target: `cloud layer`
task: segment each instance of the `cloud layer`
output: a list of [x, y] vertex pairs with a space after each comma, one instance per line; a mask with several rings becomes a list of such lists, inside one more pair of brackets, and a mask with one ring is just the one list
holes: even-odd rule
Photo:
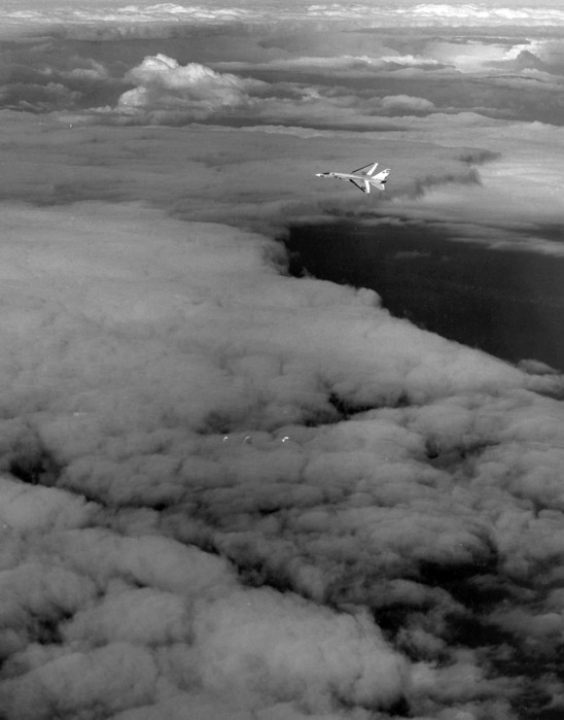
[[[280, 24], [260, 25], [281, 11], [279, 6], [91, 3], [87, 9], [50, 2], [5, 7], [11, 25], [41, 26], [41, 36], [14, 37], [2, 47], [3, 170], [0, 182], [0, 375], [4, 390], [0, 398], [0, 705], [6, 720], [74, 719], [329, 720], [528, 720], [561, 713], [564, 691], [558, 671], [563, 617], [562, 377], [534, 356], [514, 366], [391, 317], [375, 292], [287, 274], [288, 257], [273, 237], [293, 223], [332, 223], [343, 219], [366, 230], [396, 224], [422, 234], [402, 263], [426, 256], [426, 227], [440, 228], [452, 244], [469, 241], [496, 252], [561, 253], [562, 126], [558, 92], [564, 67], [558, 33], [547, 36], [531, 27], [557, 8], [546, 6], [395, 3], [393, 8], [292, 3]], [[357, 167], [370, 159], [394, 168], [386, 194], [366, 198], [349, 185], [329, 189], [313, 177], [319, 170]], [[526, 30], [375, 31], [374, 26], [391, 17], [422, 25], [527, 23]], [[361, 251], [352, 231], [343, 258]], [[46, 13], [61, 29], [49, 30]]]
[[[531, 375], [389, 317], [373, 293], [281, 276], [272, 264], [280, 249], [268, 239], [217, 225], [176, 222], [137, 207], [84, 204], [68, 210], [3, 207], [3, 371], [9, 392], [3, 394], [2, 561], [4, 662], [0, 676], [0, 696], [7, 718], [109, 716], [129, 719], [186, 716], [187, 708], [202, 717], [363, 718], [409, 711], [415, 716], [513, 717], [509, 706], [520, 697], [525, 648], [533, 644], [544, 674], [530, 686], [545, 691], [555, 682], [549, 668], [557, 649], [548, 630], [559, 624], [560, 597], [544, 592], [557, 581], [563, 547], [556, 529], [562, 502], [558, 481], [561, 464], [561, 405], [543, 394], [561, 392], [557, 376]], [[511, 638], [513, 670], [506, 669], [497, 654], [496, 632]], [[468, 643], [465, 627], [483, 632], [480, 645]]]
[[436, 26], [561, 26], [562, 12], [558, 0], [545, 0], [535, 5], [528, 0], [493, 0], [469, 3], [464, 0], [424, 3], [413, 0], [400, 0], [396, 3], [375, 6], [369, 3], [342, 4], [338, 3], [315, 3], [304, 6], [300, 0], [286, 0], [283, 6], [275, 3], [246, 0], [237, 4], [214, 1], [204, 4], [194, 4], [186, 2], [160, 3], [144, 0], [133, 3], [125, 3], [118, 0], [99, 0], [81, 5], [60, 0], [19, 3], [12, 0], [3, 7], [2, 18], [6, 33], [21, 32], [26, 28], [62, 25], [69, 33], [88, 34], [88, 27], [106, 26], [106, 31], [115, 34], [139, 33], [153, 25], [173, 25], [184, 24], [198, 26], [264, 25], [286, 23], [294, 26], [307, 23], [314, 27], [322, 23], [345, 27]]

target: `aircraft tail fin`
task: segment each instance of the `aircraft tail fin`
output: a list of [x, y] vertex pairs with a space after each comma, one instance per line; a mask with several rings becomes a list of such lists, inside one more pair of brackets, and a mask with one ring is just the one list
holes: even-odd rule
[[390, 169], [385, 169], [374, 175], [365, 181], [365, 184], [381, 191], [384, 191], [386, 187], [386, 182], [388, 177], [390, 173]]
[[371, 177], [371, 180], [379, 182], [383, 184], [385, 184], [389, 175], [390, 175], [391, 170], [389, 169], [385, 169]]

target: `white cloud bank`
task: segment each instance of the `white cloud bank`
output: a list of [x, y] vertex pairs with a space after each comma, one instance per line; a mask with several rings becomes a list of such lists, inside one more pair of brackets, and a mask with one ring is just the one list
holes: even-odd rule
[[564, 19], [564, 13], [558, 0], [545, 0], [541, 3], [533, 3], [529, 0], [493, 0], [477, 2], [465, 2], [461, 0], [423, 3], [412, 0], [398, 0], [393, 3], [317, 3], [305, 4], [300, 0], [285, 0], [284, 4], [254, 0], [232, 3], [215, 0], [205, 3], [178, 2], [170, 3], [157, 3], [147, 0], [128, 3], [121, 0], [99, 0], [83, 3], [61, 0], [7, 0], [0, 11], [1, 31], [4, 36], [14, 33], [22, 33], [38, 27], [65, 26], [66, 33], [83, 35], [94, 29], [98, 32], [103, 28], [112, 35], [129, 34], [133, 29], [151, 34], [162, 31], [162, 26], [240, 26], [284, 24], [294, 27], [308, 25], [315, 28], [325, 24], [350, 28], [369, 27], [418, 26], [422, 27], [495, 26], [561, 26]]
[[137, 87], [122, 94], [118, 104], [118, 111], [147, 110], [155, 109], [161, 111], [171, 109], [189, 112], [193, 118], [203, 119], [219, 109], [233, 108], [250, 101], [249, 91], [262, 88], [264, 84], [259, 81], [241, 78], [227, 73], [218, 73], [206, 66], [194, 62], [182, 67], [177, 61], [162, 54], [146, 57], [142, 63], [126, 74], [126, 81], [137, 83]]
[[[521, 692], [522, 680], [498, 663], [496, 637], [466, 649], [458, 629], [473, 621], [515, 633], [515, 663], [532, 639], [548, 666], [554, 647], [541, 618], [563, 611], [561, 596], [544, 593], [559, 577], [564, 545], [561, 525], [562, 406], [542, 393], [560, 393], [560, 378], [549, 374], [532, 375], [389, 317], [372, 292], [279, 275], [279, 247], [264, 237], [213, 224], [180, 223], [138, 206], [84, 203], [57, 210], [3, 205], [0, 221], [1, 378], [0, 577], [3, 664], [0, 670], [0, 704], [7, 720], [38, 720], [55, 716], [146, 720], [155, 718], [369, 720], [408, 712], [417, 717], [512, 719], [511, 700]], [[557, 700], [559, 685], [547, 670], [534, 685]], [[536, 618], [531, 628], [512, 629], [519, 614]], [[440, 572], [458, 577], [458, 583], [441, 581]]]
[[289, 125], [354, 126], [374, 129], [384, 121], [374, 116], [374, 109], [387, 113], [399, 112], [403, 114], [432, 112], [435, 108], [430, 101], [405, 95], [387, 96], [380, 101], [376, 98], [363, 103], [353, 96], [345, 95], [340, 97], [319, 87], [291, 83], [271, 84], [258, 80], [216, 71], [209, 67], [198, 63], [192, 63], [182, 66], [174, 59], [162, 54], [144, 57], [143, 62], [125, 75], [125, 81], [138, 85], [120, 95], [117, 106], [94, 109], [91, 115], [92, 120], [103, 118], [118, 123], [144, 123], [182, 125], [195, 121], [206, 121], [243, 123], [256, 122], [284, 122]]

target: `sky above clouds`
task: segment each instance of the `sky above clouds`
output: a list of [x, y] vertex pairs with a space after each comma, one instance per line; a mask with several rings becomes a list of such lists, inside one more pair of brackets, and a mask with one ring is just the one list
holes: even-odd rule
[[[560, 663], [564, 625], [563, 383], [560, 371], [531, 352], [511, 363], [449, 340], [389, 314], [376, 290], [289, 275], [290, 258], [281, 240], [294, 227], [406, 228], [421, 242], [395, 259], [400, 264], [425, 255], [425, 238], [439, 230], [454, 244], [561, 262], [564, 50], [559, 3], [490, 2], [310, 4], [136, 3], [4, 2], [1, 37], [0, 312], [0, 538], [0, 706], [7, 720], [193, 720], [553, 720], [564, 711]], [[393, 169], [385, 195], [366, 197], [345, 185], [316, 182], [314, 172], [359, 166], [373, 159]], [[560, 296], [547, 290], [537, 303], [560, 311]], [[531, 288], [512, 284], [516, 306]]]

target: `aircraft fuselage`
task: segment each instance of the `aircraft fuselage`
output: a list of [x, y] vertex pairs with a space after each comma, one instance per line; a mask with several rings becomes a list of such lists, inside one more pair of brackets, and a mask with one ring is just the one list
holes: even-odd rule
[[371, 166], [364, 166], [371, 169], [363, 173], [364, 167], [349, 173], [332, 171], [320, 173], [316, 173], [316, 177], [344, 180], [350, 182], [363, 192], [370, 193], [373, 187], [381, 191], [385, 190], [385, 185], [391, 169], [386, 169], [376, 173], [378, 164], [374, 162]]

